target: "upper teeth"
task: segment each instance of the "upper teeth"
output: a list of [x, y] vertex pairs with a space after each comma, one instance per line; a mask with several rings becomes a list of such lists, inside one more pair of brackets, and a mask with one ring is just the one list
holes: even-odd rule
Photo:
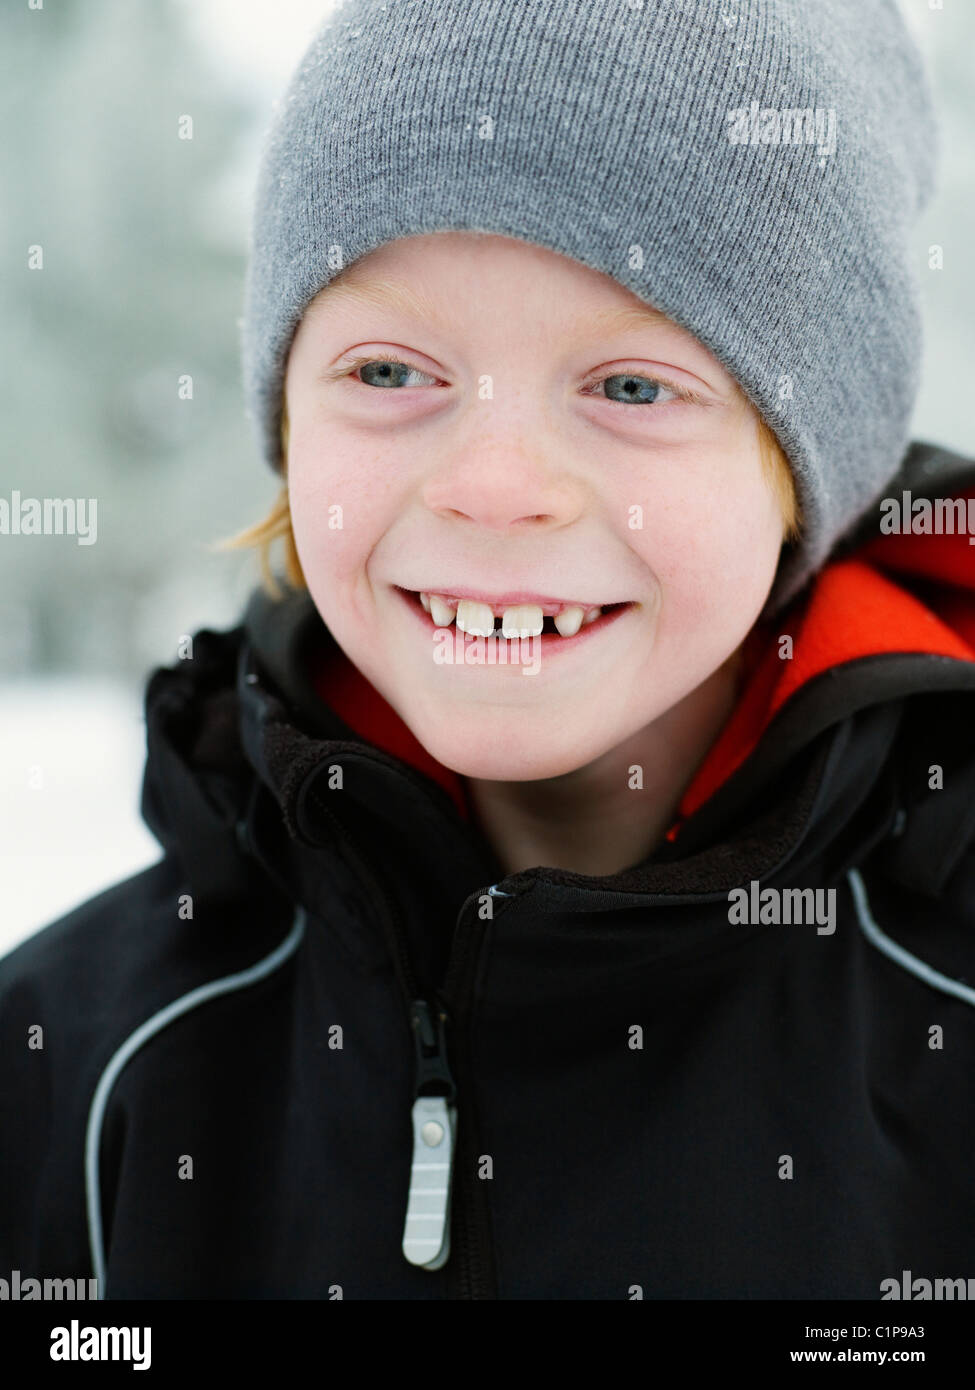
[[[530, 604], [512, 605], [496, 611], [486, 603], [470, 600], [452, 601], [441, 595], [420, 592], [420, 601], [437, 627], [447, 627], [455, 621], [460, 630], [472, 636], [488, 636], [494, 632], [496, 616], [501, 616], [501, 633], [506, 639], [538, 636], [543, 632], [544, 614], [542, 605]], [[587, 608], [576, 605], [567, 605], [551, 616], [560, 635], [567, 637], [575, 635], [583, 625], [587, 625], [600, 616], [602, 609], [598, 605]]]

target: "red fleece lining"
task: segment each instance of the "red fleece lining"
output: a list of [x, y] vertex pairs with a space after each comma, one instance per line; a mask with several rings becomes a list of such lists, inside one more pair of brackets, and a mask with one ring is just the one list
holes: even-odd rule
[[[857, 560], [837, 562], [822, 571], [804, 607], [768, 636], [768, 644], [748, 679], [735, 710], [684, 793], [678, 811], [678, 825], [695, 812], [751, 754], [774, 715], [803, 684], [831, 668], [872, 654], [922, 652], [975, 661], [975, 645], [965, 641], [932, 611], [877, 570]], [[792, 636], [792, 659], [780, 656], [780, 637]], [[667, 835], [674, 839], [675, 826]]]
[[[773, 717], [802, 685], [828, 669], [865, 656], [883, 653], [930, 653], [975, 661], [975, 547], [969, 547], [967, 536], [906, 535], [880, 536], [859, 550], [857, 558], [835, 562], [821, 571], [801, 606], [777, 625], [756, 626], [745, 643], [740, 697], [732, 714], [686, 788], [667, 838], [673, 841], [685, 820], [710, 798], [752, 752]], [[464, 779], [438, 763], [422, 746], [394, 710], [338, 648], [318, 653], [312, 676], [316, 690], [354, 732], [432, 779], [447, 791], [464, 820], [473, 819]], [[928, 607], [874, 567], [882, 561], [884, 568], [968, 589], [967, 594], [947, 589]], [[792, 659], [780, 657], [780, 636], [792, 636]]]

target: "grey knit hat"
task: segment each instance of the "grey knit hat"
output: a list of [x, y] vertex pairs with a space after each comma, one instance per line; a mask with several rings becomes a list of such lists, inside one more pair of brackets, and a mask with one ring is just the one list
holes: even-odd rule
[[279, 468], [283, 374], [293, 335], [310, 300], [344, 267], [387, 241], [442, 229], [475, 230], [525, 239], [605, 273], [693, 333], [734, 376], [779, 438], [793, 468], [804, 521], [801, 543], [785, 549], [765, 613], [770, 614], [795, 595], [896, 474], [906, 448], [919, 373], [921, 324], [914, 266], [922, 263], [915, 223], [931, 192], [936, 129], [921, 62], [893, 0], [502, 0], [350, 0], [330, 11], [276, 107], [261, 161], [241, 329], [246, 407], [267, 462]]

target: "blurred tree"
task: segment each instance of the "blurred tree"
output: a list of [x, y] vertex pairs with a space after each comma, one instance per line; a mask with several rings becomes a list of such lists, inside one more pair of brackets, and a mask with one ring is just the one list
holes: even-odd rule
[[[2, 15], [0, 105], [5, 136], [0, 153], [0, 237], [4, 266], [0, 495], [97, 499], [97, 542], [86, 547], [71, 536], [0, 536], [0, 666], [6, 671], [68, 669], [140, 676], [148, 663], [173, 660], [179, 632], [233, 618], [256, 573], [249, 558], [208, 555], [204, 546], [262, 515], [274, 488], [260, 461], [243, 410], [238, 347], [248, 226], [228, 226], [229, 173], [249, 127], [267, 117], [250, 94], [227, 90], [199, 50], [178, 4], [133, 5], [130, 0], [87, 0], [83, 6], [48, 2], [41, 10], [7, 4]], [[43, 269], [28, 269], [28, 248], [43, 249]]]

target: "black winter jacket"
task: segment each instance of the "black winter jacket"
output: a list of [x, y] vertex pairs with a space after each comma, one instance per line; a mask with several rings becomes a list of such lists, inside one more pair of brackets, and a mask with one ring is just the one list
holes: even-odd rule
[[[975, 1277], [975, 557], [964, 536], [879, 536], [873, 515], [767, 635], [772, 651], [708, 775], [714, 784], [644, 862], [604, 879], [541, 867], [504, 877], [485, 839], [440, 781], [341, 718], [310, 673], [334, 643], [305, 592], [276, 605], [257, 590], [239, 627], [195, 633], [192, 658], [155, 671], [147, 684], [143, 814], [164, 848], [162, 860], [37, 933], [0, 961], [0, 1273], [99, 1279], [106, 1298], [882, 1298], [886, 1279]], [[753, 904], [766, 889], [835, 891], [835, 924], [732, 919], [729, 894], [742, 887]], [[945, 495], [975, 489], [973, 462], [917, 443], [888, 494]], [[794, 637], [792, 664], [774, 649], [782, 632]]]

